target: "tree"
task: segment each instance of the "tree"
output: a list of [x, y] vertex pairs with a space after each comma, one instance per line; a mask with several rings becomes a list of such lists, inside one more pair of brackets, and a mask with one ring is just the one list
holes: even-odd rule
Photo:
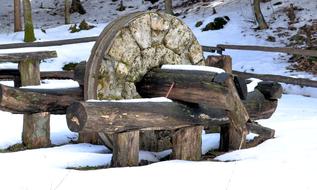
[[165, 0], [165, 11], [168, 15], [169, 14], [173, 15], [174, 14], [172, 8], [172, 0]]
[[14, 32], [22, 31], [21, 13], [21, 1], [19, 0], [14, 0]]
[[80, 14], [85, 14], [86, 12], [86, 11], [81, 3], [81, 1], [79, 0], [72, 0], [71, 9], [71, 13], [78, 12]]
[[254, 12], [256, 20], [259, 26], [259, 29], [268, 29], [268, 25], [265, 20], [261, 11], [260, 4], [261, 0], [254, 0], [253, 3]]
[[34, 30], [32, 18], [32, 13], [30, 0], [23, 0], [23, 5], [24, 23], [24, 41], [27, 42], [32, 42], [36, 40], [34, 32]]
[[64, 14], [65, 12], [65, 24], [70, 24], [71, 22], [70, 13], [71, 5], [71, 3], [72, 5], [71, 0], [65, 0], [65, 7], [64, 12], [65, 10]]

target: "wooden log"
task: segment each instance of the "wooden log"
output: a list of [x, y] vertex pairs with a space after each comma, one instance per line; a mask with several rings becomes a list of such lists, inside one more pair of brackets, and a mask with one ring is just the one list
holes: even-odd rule
[[[201, 71], [167, 70], [169, 69], [155, 69], [155, 70], [148, 72], [138, 84], [136, 85], [138, 93], [143, 97], [158, 97], [167, 96], [171, 99], [176, 100], [193, 103], [202, 103], [210, 105], [214, 108], [234, 109], [227, 104], [226, 97], [228, 94], [228, 88], [220, 84], [220, 82], [212, 82], [218, 74], [209, 72]], [[228, 76], [228, 74], [222, 74], [224, 75]]]
[[100, 36], [94, 36], [92, 37], [87, 37], [71, 39], [60, 40], [52, 41], [39, 42], [25, 43], [18, 43], [6, 44], [2, 44], [0, 45], [0, 49], [12, 49], [16, 48], [35, 47], [40, 47], [57, 46], [73, 44], [82, 43], [92, 42], [96, 41], [99, 37]]
[[[74, 72], [72, 71], [43, 71], [45, 72], [40, 72], [40, 76], [41, 80], [46, 79], [74, 79]], [[15, 79], [20, 77], [20, 73], [18, 69], [1, 69], [0, 72], [0, 80], [15, 80]]]
[[22, 89], [14, 88], [3, 85], [0, 84], [0, 109], [6, 111], [13, 113], [21, 114], [28, 113], [28, 114], [42, 112], [48, 112], [54, 114], [66, 114], [66, 109], [72, 102], [83, 100], [83, 93], [81, 88], [59, 89]]
[[190, 160], [195, 161], [200, 160], [201, 156], [202, 138], [202, 126], [195, 126], [191, 127], [188, 127], [176, 130], [174, 134], [173, 135], [173, 146], [172, 159], [186, 160]]
[[259, 82], [255, 89], [259, 90], [265, 97], [267, 99], [272, 100], [276, 100], [280, 98], [281, 98], [283, 92], [283, 88], [282, 88], [281, 84], [280, 84], [276, 82], [266, 81], [262, 81], [264, 82]]
[[86, 63], [87, 62], [83, 61], [78, 64], [76, 66], [74, 70], [74, 80], [78, 82], [80, 86], [84, 86], [85, 71], [86, 67]]
[[[22, 136], [22, 140], [23, 144], [29, 148], [49, 147], [50, 143], [50, 124], [49, 126], [50, 114], [47, 112], [40, 112], [42, 113], [30, 114], [24, 114], [24, 118]], [[26, 60], [19, 63], [20, 78], [22, 86], [35, 85], [40, 85], [40, 78], [39, 61], [26, 59]]]
[[244, 104], [246, 109], [247, 109], [249, 115], [252, 120], [265, 119], [266, 119], [270, 118], [275, 111], [278, 103], [277, 100], [270, 100], [266, 99], [264, 95], [259, 91], [255, 89], [256, 90], [249, 93], [247, 99], [243, 101]]
[[259, 74], [249, 73], [237, 71], [233, 71], [233, 75], [234, 74], [246, 79], [249, 78], [257, 78], [266, 81], [271, 81], [284, 83], [289, 84], [297, 85], [302, 86], [313, 87], [317, 88], [317, 81], [301, 78], [295, 78], [283, 76], [278, 75], [264, 74]]
[[248, 142], [247, 141], [246, 147], [249, 148], [254, 147], [260, 144], [269, 139], [270, 139], [274, 138], [275, 132], [275, 131], [276, 130], [265, 127], [255, 122], [249, 122], [248, 121], [247, 126], [250, 132], [257, 134], [259, 135], [254, 138], [254, 139]]
[[301, 55], [308, 56], [317, 56], [317, 51], [313, 50], [308, 50], [295, 48], [279, 47], [258, 46], [252, 45], [234, 45], [222, 44], [218, 44], [217, 47], [223, 49], [228, 49], [243, 50], [254, 51], [273, 52], [277, 52], [284, 53]]
[[205, 61], [205, 65], [208, 66], [220, 68], [224, 70], [224, 71], [228, 73], [232, 73], [232, 58], [229, 56], [225, 55], [217, 56], [213, 55], [209, 55], [206, 59]]
[[116, 167], [118, 167], [137, 166], [139, 162], [139, 131], [128, 131], [130, 132], [117, 133], [113, 135], [113, 154], [111, 164], [111, 166]]
[[240, 78], [242, 77], [234, 76], [234, 83], [239, 96], [241, 100], [245, 100], [247, 97], [248, 92], [247, 87], [247, 85], [245, 79]]
[[57, 56], [57, 55], [56, 51], [41, 51], [37, 52], [33, 52], [15, 53], [7, 53], [5, 54], [1, 53], [0, 56], [0, 62], [18, 62], [30, 60], [41, 60], [51, 58], [56, 58]]
[[135, 103], [117, 102], [76, 102], [68, 107], [66, 115], [68, 126], [71, 131], [76, 132], [90, 133], [97, 132], [114, 133], [135, 130], [173, 130], [185, 127], [199, 125], [208, 125], [212, 123], [225, 123], [217, 118], [212, 118], [212, 116], [207, 113], [203, 113], [184, 105], [173, 102], [139, 102]]

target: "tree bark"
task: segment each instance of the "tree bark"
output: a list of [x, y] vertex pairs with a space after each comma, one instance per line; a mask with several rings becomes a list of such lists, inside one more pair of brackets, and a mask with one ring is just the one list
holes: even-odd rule
[[71, 13], [78, 12], [80, 14], [85, 14], [86, 12], [86, 11], [82, 5], [81, 1], [79, 0], [72, 0], [71, 9]]
[[127, 132], [119, 133], [114, 134], [113, 143], [113, 154], [111, 164], [114, 167], [122, 167], [133, 166], [137, 166], [139, 162], [139, 131], [131, 131]]
[[263, 15], [261, 11], [260, 5], [260, 1], [262, 0], [254, 0], [253, 2], [253, 6], [256, 20], [258, 24], [260, 30], [267, 29], [269, 28], [268, 25], [265, 20]]
[[27, 42], [32, 42], [36, 40], [34, 32], [34, 30], [32, 18], [32, 12], [30, 0], [23, 0], [23, 5], [24, 23], [24, 41]]
[[70, 24], [71, 22], [71, 16], [70, 18], [71, 14], [70, 16], [71, 3], [72, 4], [71, 0], [65, 0], [64, 4], [65, 8], [64, 6], [65, 21], [65, 24]]
[[22, 27], [21, 14], [21, 0], [14, 0], [14, 32], [17, 32], [22, 31]]
[[227, 97], [229, 89], [215, 81], [216, 76], [219, 76], [219, 74], [210, 72], [200, 71], [169, 70], [165, 69], [155, 69], [155, 70], [148, 72], [138, 84], [136, 85], [138, 93], [143, 97], [162, 97], [166, 96], [171, 99], [181, 101], [193, 103], [199, 103], [206, 104], [214, 108], [221, 108], [229, 110], [233, 109], [227, 102]]
[[223, 123], [223, 121], [217, 121], [220, 119], [212, 117], [214, 116], [208, 112], [203, 112], [199, 108], [193, 109], [184, 105], [172, 102], [139, 102], [135, 103], [117, 102], [101, 102], [78, 102], [74, 103], [68, 107], [66, 115], [68, 126], [70, 130], [76, 132], [91, 133], [95, 132], [114, 133], [135, 130], [172, 130], [189, 126], [202, 125], [206, 125]]
[[176, 130], [174, 134], [173, 135], [173, 146], [172, 159], [184, 160], [188, 160], [195, 161], [200, 160], [201, 156], [202, 138], [202, 126], [195, 126], [191, 127], [188, 127]]
[[75, 101], [79, 101], [83, 100], [83, 92], [81, 88], [63, 89], [21, 89], [9, 87], [4, 85], [0, 85], [0, 109], [6, 111], [17, 114], [23, 114], [27, 113], [29, 114], [41, 112], [48, 112], [54, 114], [65, 114], [68, 106]]
[[165, 13], [172, 15], [174, 15], [172, 5], [172, 0], [165, 0]]
[[[42, 113], [28, 114], [24, 114], [24, 120], [23, 125], [22, 138], [23, 144], [29, 148], [49, 147], [50, 143], [50, 114], [47, 112], [40, 112]], [[22, 86], [35, 85], [40, 85], [40, 78], [39, 61], [27, 61], [19, 63], [19, 67], [21, 78], [21, 82]]]

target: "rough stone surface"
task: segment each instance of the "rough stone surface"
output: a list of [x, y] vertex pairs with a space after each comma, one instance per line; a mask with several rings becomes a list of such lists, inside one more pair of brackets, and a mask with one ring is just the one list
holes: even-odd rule
[[104, 58], [100, 66], [98, 75], [97, 96], [98, 99], [128, 99], [140, 97], [136, 90], [134, 83], [139, 81], [152, 68], [161, 66], [163, 64], [204, 64], [202, 50], [198, 42], [188, 27], [181, 21], [175, 17], [161, 13], [146, 13], [127, 23], [126, 27], [121, 28], [113, 40], [112, 44], [108, 51], [104, 53]]
[[133, 21], [129, 24], [129, 28], [134, 38], [141, 48], [144, 49], [149, 48], [151, 45], [151, 31], [150, 20], [150, 16], [149, 14], [145, 14], [138, 18]]

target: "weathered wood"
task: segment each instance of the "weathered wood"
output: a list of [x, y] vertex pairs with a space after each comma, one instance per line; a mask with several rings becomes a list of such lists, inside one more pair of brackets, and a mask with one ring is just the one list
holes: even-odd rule
[[48, 112], [54, 114], [66, 114], [66, 109], [72, 102], [83, 100], [83, 93], [81, 88], [57, 89], [22, 89], [14, 88], [3, 85], [0, 84], [0, 109], [2, 110], [20, 114], [25, 113], [29, 113]]
[[241, 100], [245, 100], [247, 97], [248, 92], [247, 87], [247, 85], [245, 79], [243, 79], [237, 76], [234, 76], [234, 83], [237, 91]]
[[273, 52], [277, 52], [293, 54], [309, 56], [317, 56], [317, 51], [315, 50], [308, 50], [295, 48], [279, 47], [258, 46], [250, 45], [232, 45], [222, 44], [218, 44], [217, 47], [223, 49], [228, 49], [243, 50], [254, 51]]
[[280, 98], [281, 98], [283, 92], [283, 88], [282, 88], [281, 84], [277, 83], [278, 82], [262, 81], [264, 82], [259, 82], [255, 89], [259, 90], [265, 97], [267, 99], [272, 100], [276, 100]]
[[55, 51], [41, 51], [37, 52], [33, 52], [15, 53], [7, 53], [5, 54], [1, 53], [0, 56], [0, 62], [18, 62], [30, 60], [41, 60], [51, 58], [56, 58], [57, 56], [57, 52]]
[[28, 114], [24, 114], [23, 120], [23, 124], [22, 141], [25, 146], [29, 148], [41, 148], [50, 146], [51, 142], [50, 141], [50, 114], [47, 112], [40, 112], [42, 113]]
[[172, 84], [174, 84], [168, 96], [170, 99], [193, 103], [202, 103], [207, 104], [215, 108], [234, 109], [227, 104], [226, 97], [228, 94], [228, 88], [222, 85], [217, 82], [212, 82], [217, 75], [216, 73], [207, 72], [203, 71], [193, 71], [175, 70], [159, 69], [155, 69], [155, 70], [148, 72], [138, 84], [136, 85], [138, 93], [143, 97], [160, 97], [165, 96], [171, 87]]
[[84, 61], [82, 62], [81, 62], [78, 64], [76, 66], [74, 70], [74, 80], [78, 82], [80, 86], [84, 86], [85, 71], [86, 67], [86, 62]]
[[[46, 79], [74, 79], [74, 72], [72, 71], [43, 71], [45, 72], [40, 72], [40, 74], [41, 80]], [[20, 73], [18, 69], [1, 69], [0, 72], [0, 80], [13, 80], [18, 77], [18, 78], [20, 77]]]
[[206, 58], [205, 63], [205, 65], [208, 66], [220, 68], [224, 70], [224, 71], [228, 73], [232, 73], [232, 58], [230, 56], [224, 55], [218, 56], [210, 55]]
[[[68, 126], [71, 131], [87, 133], [98, 132], [114, 133], [135, 130], [172, 130], [189, 126], [202, 125], [207, 125], [213, 123], [217, 123], [218, 118], [212, 118], [212, 115], [208, 115], [208, 113], [203, 113], [196, 109], [192, 109], [184, 105], [172, 102], [139, 102], [135, 103], [117, 102], [76, 102], [68, 107], [66, 115]], [[224, 123], [220, 119], [219, 123]]]
[[264, 127], [259, 124], [255, 122], [248, 122], [247, 124], [247, 128], [248, 126], [250, 132], [260, 135], [258, 136], [257, 136], [252, 140], [248, 142], [247, 142], [246, 146], [247, 148], [254, 147], [260, 144], [269, 139], [270, 139], [274, 138], [275, 132], [275, 131], [276, 130], [265, 127]]
[[233, 75], [234, 74], [246, 79], [249, 78], [257, 78], [266, 81], [271, 81], [284, 83], [289, 84], [297, 85], [302, 86], [313, 87], [317, 88], [317, 81], [312, 80], [303, 78], [295, 78], [283, 76], [278, 75], [264, 74], [259, 74], [249, 73], [237, 71], [233, 71]]
[[131, 131], [127, 132], [119, 133], [114, 134], [113, 139], [113, 154], [111, 164], [111, 166], [116, 167], [118, 167], [137, 166], [139, 162], [139, 131]]
[[266, 119], [270, 118], [275, 111], [278, 103], [277, 100], [269, 100], [265, 98], [265, 97], [260, 91], [256, 90], [249, 93], [247, 99], [243, 101], [243, 103], [248, 112], [249, 115], [252, 120], [265, 119]]
[[200, 160], [201, 156], [202, 138], [202, 126], [195, 126], [191, 127], [188, 127], [176, 130], [174, 134], [173, 135], [173, 146], [172, 159], [186, 160], [190, 160], [195, 161]]
[[[24, 145], [30, 148], [47, 147], [50, 143], [50, 124], [49, 122], [50, 118], [50, 114], [47, 112], [40, 112], [42, 113], [28, 114], [24, 114], [24, 118], [22, 136], [22, 140]], [[40, 77], [39, 60], [26, 60], [19, 63], [19, 67], [21, 83], [22, 86], [35, 85], [40, 85]]]
[[97, 40], [98, 38], [98, 36], [93, 36], [95, 37], [89, 37], [70, 39], [61, 40], [51, 41], [40, 42], [24, 43], [18, 43], [6, 44], [2, 44], [0, 45], [0, 49], [13, 49], [17, 48], [34, 47], [43, 47], [56, 46], [72, 44], [82, 43], [93, 42]]
[[22, 27], [21, 14], [21, 0], [14, 0], [14, 32], [22, 31]]

